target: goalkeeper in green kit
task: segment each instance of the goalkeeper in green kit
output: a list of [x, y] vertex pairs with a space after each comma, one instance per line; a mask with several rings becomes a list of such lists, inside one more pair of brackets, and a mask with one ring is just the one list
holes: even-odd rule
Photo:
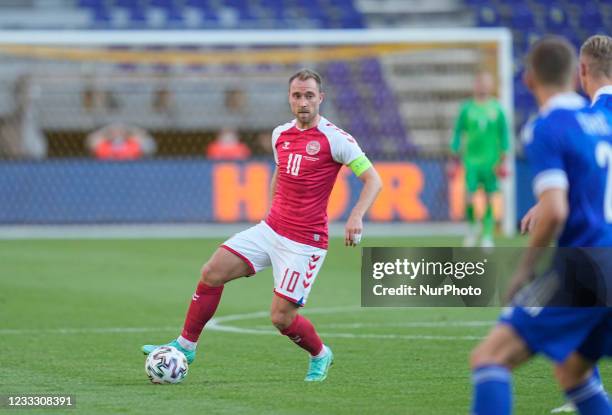
[[482, 238], [479, 246], [490, 248], [494, 246], [493, 236], [495, 222], [492, 201], [492, 196], [498, 189], [497, 177], [505, 177], [507, 173], [505, 165], [505, 154], [508, 148], [508, 129], [505, 116], [500, 104], [491, 94], [494, 87], [494, 81], [492, 75], [487, 72], [481, 72], [477, 74], [474, 86], [474, 97], [464, 102], [461, 106], [457, 120], [451, 145], [453, 160], [449, 169], [449, 176], [456, 176], [461, 160], [464, 164], [466, 185], [466, 217], [469, 228], [464, 240], [464, 246], [476, 246], [480, 235], [480, 227], [475, 218], [473, 199], [478, 187], [482, 186], [486, 195], [486, 208], [482, 221]]

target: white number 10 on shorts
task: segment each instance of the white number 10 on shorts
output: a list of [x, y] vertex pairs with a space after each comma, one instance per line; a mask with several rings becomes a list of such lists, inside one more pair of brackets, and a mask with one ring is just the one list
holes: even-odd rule
[[222, 246], [237, 254], [250, 265], [254, 272], [258, 272], [272, 265], [274, 280], [274, 290], [275, 294], [301, 306], [305, 304], [318, 273], [322, 266], [327, 252], [325, 249], [314, 247], [293, 241], [278, 234], [265, 223], [265, 221], [235, 235], [225, 242]]

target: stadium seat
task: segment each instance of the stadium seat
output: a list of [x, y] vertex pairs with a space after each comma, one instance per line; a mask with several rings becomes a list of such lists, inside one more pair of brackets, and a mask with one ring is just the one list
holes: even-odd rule
[[468, 6], [475, 7], [479, 7], [490, 4], [490, 1], [488, 0], [465, 0], [465, 2]]
[[128, 10], [129, 13], [130, 25], [131, 28], [139, 28], [147, 26], [147, 17], [145, 9], [140, 7], [136, 7]]
[[91, 9], [92, 23], [92, 27], [105, 27], [111, 22], [111, 18], [110, 11], [106, 7], [102, 6], [97, 6]]
[[604, 27], [604, 21], [600, 9], [594, 4], [590, 4], [585, 7], [581, 9], [581, 14], [579, 19], [580, 27], [585, 28], [595, 28], [599, 29]]
[[174, 0], [148, 0], [148, 5], [152, 7], [157, 7], [165, 9], [174, 9], [178, 6], [177, 5]]
[[207, 7], [208, 2], [205, 0], [185, 0], [185, 1], [184, 5], [188, 7], [200, 8], [204, 8]]
[[114, 0], [114, 1], [110, 3], [115, 7], [119, 7], [123, 8], [132, 9], [142, 8], [143, 6], [140, 0]]
[[524, 4], [511, 8], [512, 12], [511, 20], [512, 28], [520, 30], [529, 30], [535, 28], [535, 21], [534, 16], [530, 8]]
[[101, 8], [105, 7], [105, 0], [78, 0], [77, 5], [77, 7], [86, 8]]

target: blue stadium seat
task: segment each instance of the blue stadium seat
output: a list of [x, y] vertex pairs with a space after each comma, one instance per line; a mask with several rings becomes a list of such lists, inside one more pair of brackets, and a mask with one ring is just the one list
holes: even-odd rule
[[111, 21], [111, 17], [110, 12], [108, 8], [102, 4], [99, 4], [90, 8], [91, 16], [93, 21], [92, 26], [96, 28], [104, 28], [108, 26]]
[[171, 9], [176, 9], [177, 5], [174, 0], [148, 0], [148, 4], [153, 7], [157, 7], [170, 10]]
[[218, 20], [218, 9], [213, 5], [211, 1], [207, 0], [185, 0], [184, 5], [190, 7], [198, 9], [202, 13], [203, 13], [206, 19]]
[[185, 22], [182, 9], [178, 7], [170, 7], [165, 9], [166, 22], [172, 27], [182, 27]]
[[340, 19], [341, 27], [344, 28], [361, 28], [365, 27], [365, 25], [363, 17], [361, 14], [355, 13], [357, 14], [352, 14], [345, 16], [344, 16]]
[[105, 6], [105, 0], [78, 0], [77, 5], [78, 7], [87, 8], [104, 8]]
[[581, 12], [579, 20], [581, 28], [585, 30], [597, 30], [604, 27], [604, 22], [601, 10], [594, 4], [590, 4], [585, 7], [581, 9]]
[[207, 0], [185, 0], [184, 5], [190, 7], [199, 8], [203, 8], [207, 7], [208, 3]]
[[223, 5], [229, 7], [239, 9], [244, 9], [249, 8], [249, 1], [245, 0], [225, 0], [224, 2], [223, 0]]
[[130, 26], [132, 28], [141, 28], [147, 26], [147, 20], [146, 9], [139, 7], [135, 7], [128, 10], [129, 14]]
[[564, 8], [565, 4], [560, 0], [538, 0], [537, 3], [538, 5], [544, 7], [542, 8], [549, 9], [555, 7]]
[[110, 3], [116, 7], [118, 7], [132, 9], [141, 8], [142, 6], [141, 1], [139, 0], [115, 0]]
[[528, 6], [524, 5], [519, 5], [511, 8], [512, 12], [511, 20], [512, 28], [520, 30], [529, 30], [535, 28], [535, 21], [534, 16], [531, 10]]

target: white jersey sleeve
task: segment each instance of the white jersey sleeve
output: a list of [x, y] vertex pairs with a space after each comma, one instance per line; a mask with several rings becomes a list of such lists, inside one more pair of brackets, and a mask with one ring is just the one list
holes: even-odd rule
[[273, 130], [271, 139], [272, 141], [272, 148], [275, 162], [278, 164], [278, 156], [276, 148], [276, 144], [281, 134], [285, 131], [289, 129], [294, 126], [295, 122], [295, 120], [289, 122], [282, 125], [278, 126]]
[[335, 161], [344, 165], [348, 165], [353, 161], [364, 154], [357, 142], [350, 134], [337, 127], [326, 119], [322, 118], [319, 128], [325, 135], [328, 139], [330, 145], [332, 156]]

